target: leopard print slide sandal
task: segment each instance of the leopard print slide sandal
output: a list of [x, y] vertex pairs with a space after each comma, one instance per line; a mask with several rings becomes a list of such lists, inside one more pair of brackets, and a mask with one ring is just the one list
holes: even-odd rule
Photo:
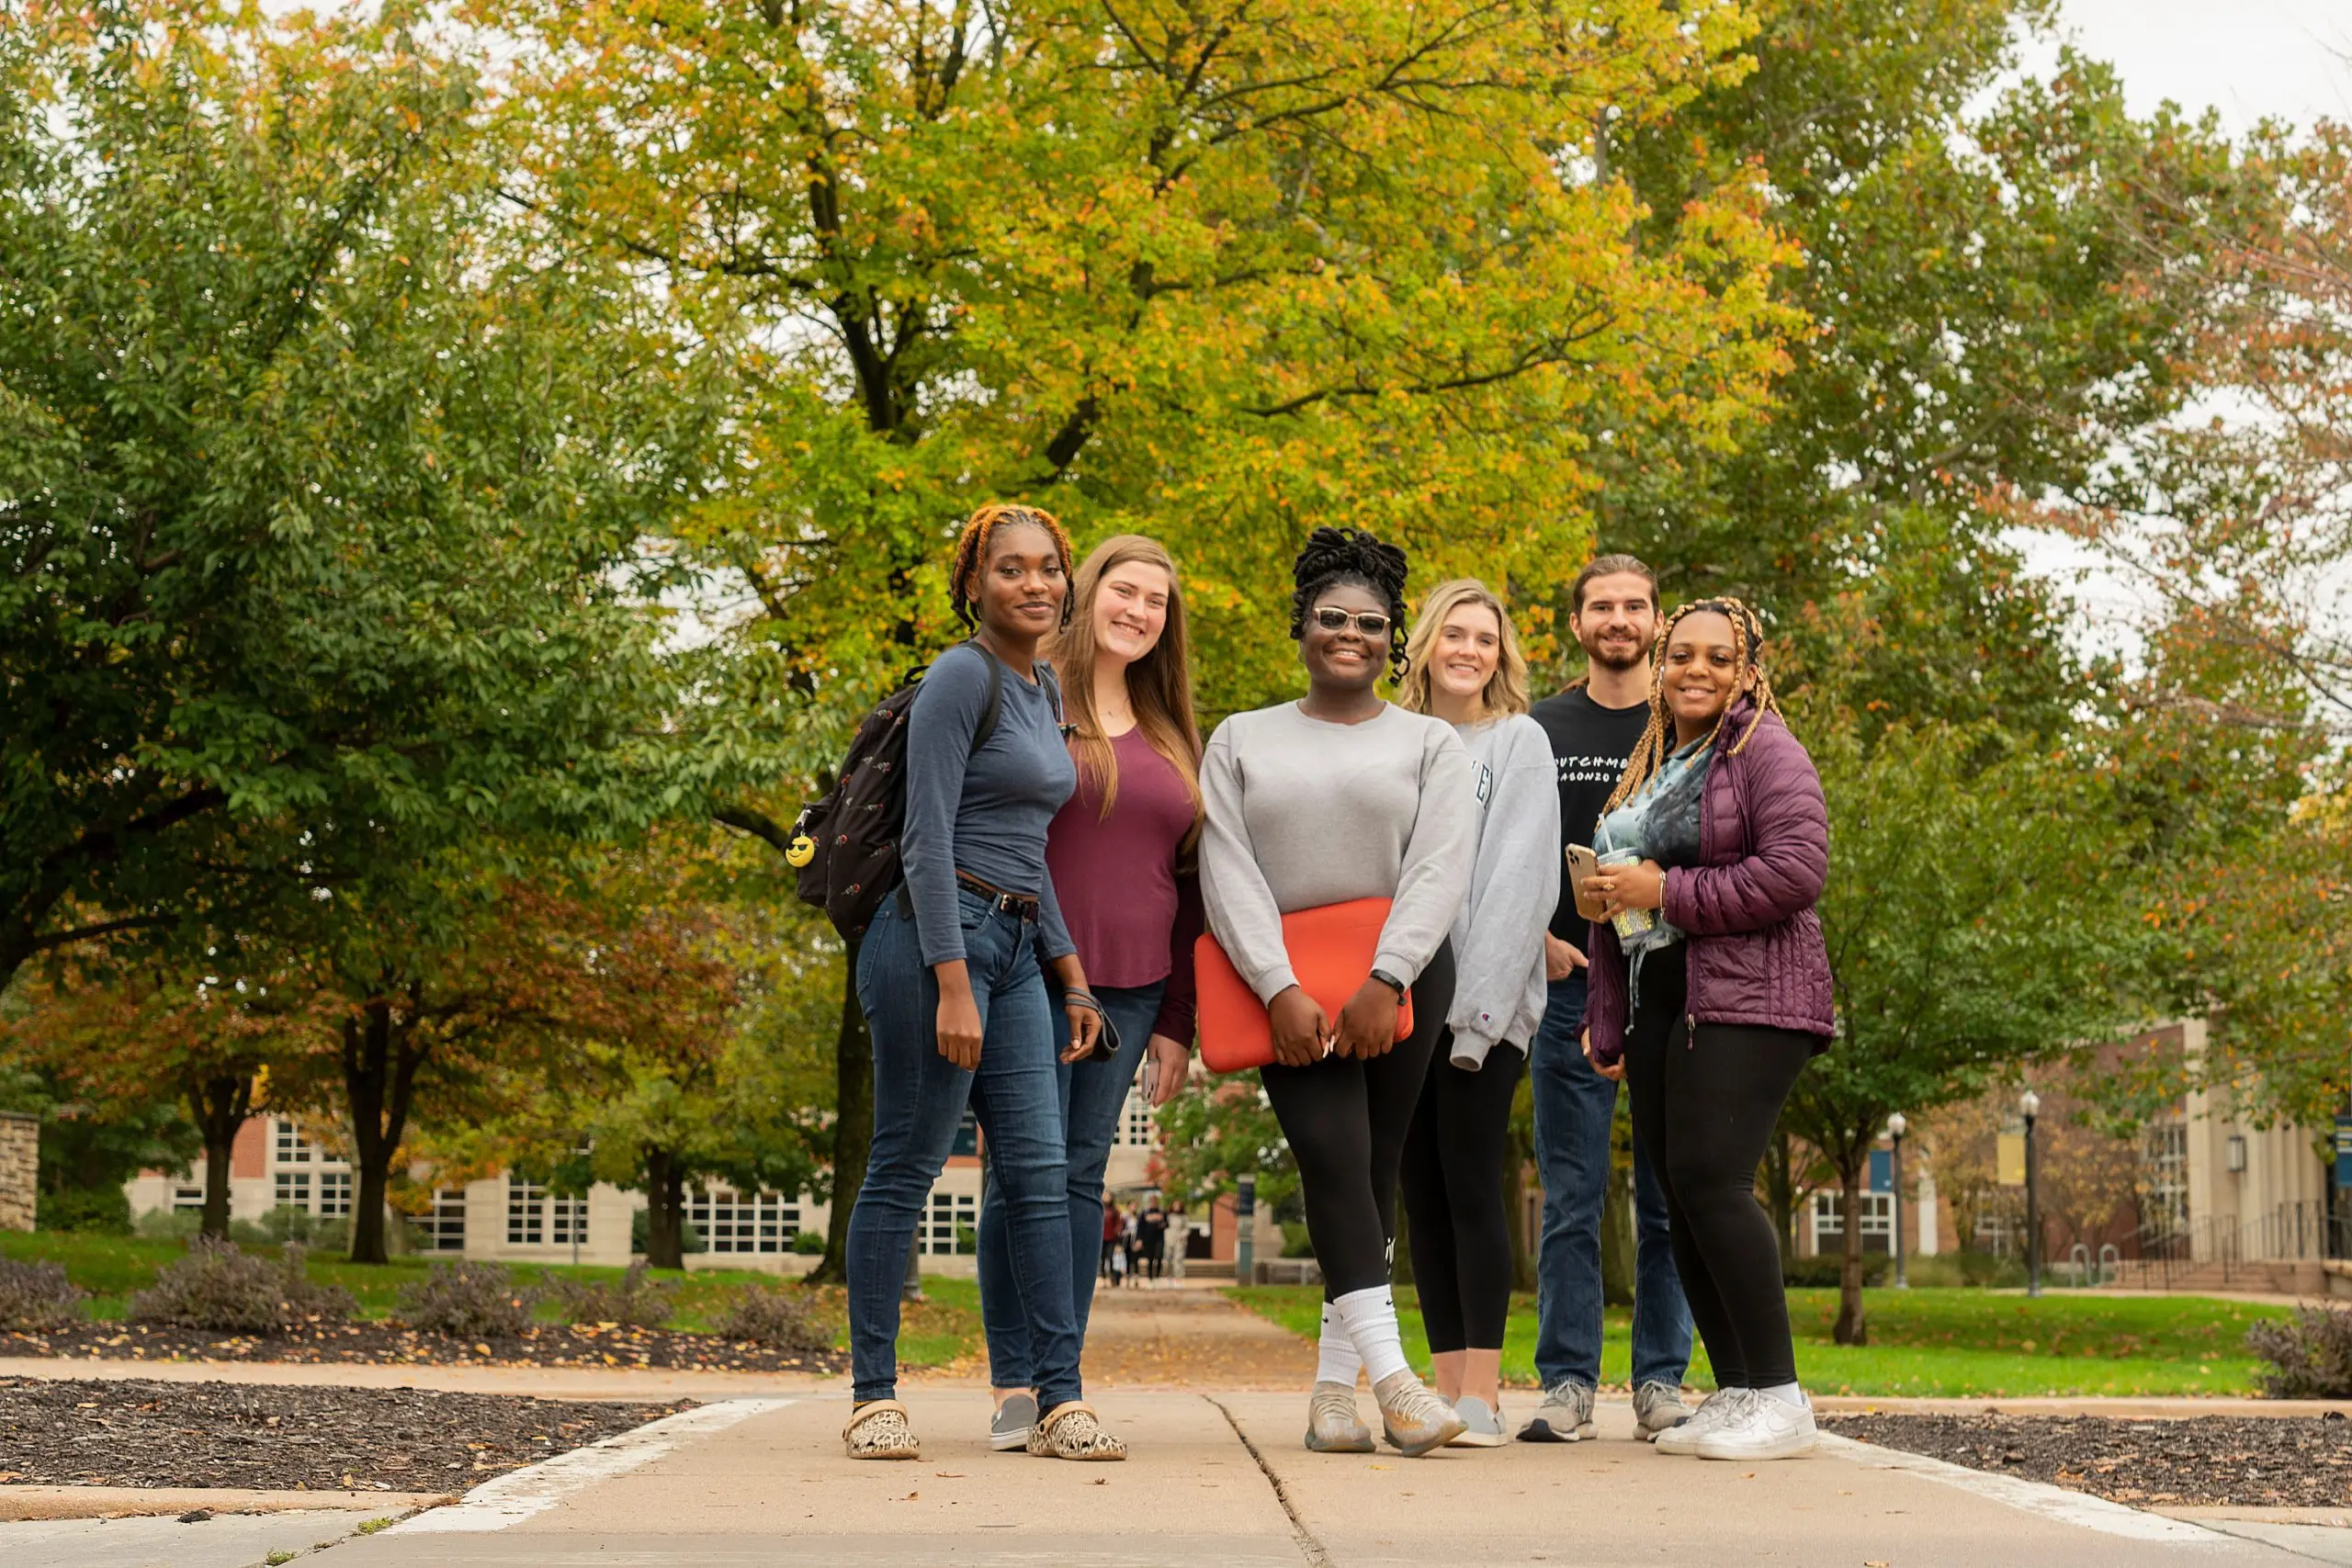
[[919, 1460], [920, 1445], [912, 1431], [907, 1408], [896, 1400], [878, 1400], [860, 1405], [854, 1410], [842, 1434], [848, 1456], [854, 1460]]
[[1115, 1461], [1126, 1459], [1125, 1444], [1104, 1430], [1095, 1412], [1084, 1402], [1073, 1401], [1063, 1404], [1043, 1416], [1033, 1429], [1026, 1450], [1030, 1455], [1083, 1461]]

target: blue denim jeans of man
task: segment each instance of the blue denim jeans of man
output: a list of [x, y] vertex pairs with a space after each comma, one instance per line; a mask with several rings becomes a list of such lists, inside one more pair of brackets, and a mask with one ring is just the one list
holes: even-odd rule
[[[1107, 1162], [1165, 988], [1163, 982], [1139, 987], [1096, 987], [1094, 992], [1120, 1039], [1118, 1054], [1110, 1061], [1083, 1061], [1060, 1066], [1061, 1103], [1067, 1139], [1068, 1190], [1072, 1263], [1072, 1303], [1081, 1350], [1099, 1271], [1103, 1183]], [[993, 1387], [1029, 1389], [1035, 1380], [1029, 1329], [1012, 1274], [1009, 1209], [996, 1182], [993, 1157], [987, 1160], [978, 1234], [978, 1280]]]
[[[1600, 1381], [1604, 1307], [1600, 1235], [1607, 1182], [1611, 1178], [1611, 1136], [1620, 1085], [1597, 1073], [1584, 1055], [1579, 1039], [1587, 1000], [1586, 975], [1580, 970], [1549, 986], [1547, 1008], [1530, 1053], [1536, 1157], [1544, 1196], [1538, 1258], [1538, 1338], [1533, 1360], [1545, 1388], [1570, 1380], [1594, 1387]], [[1631, 1372], [1634, 1388], [1655, 1382], [1679, 1386], [1690, 1364], [1693, 1324], [1671, 1252], [1665, 1194], [1639, 1142], [1634, 1149], [1636, 1249]]]
[[1068, 1037], [1067, 1022], [1051, 1003], [1036, 955], [1035, 928], [967, 891], [958, 895], [971, 985], [984, 1025], [978, 1070], [967, 1072], [940, 1055], [936, 1042], [937, 983], [922, 958], [914, 920], [888, 898], [865, 934], [858, 964], [857, 991], [872, 1033], [875, 1080], [874, 1134], [866, 1176], [850, 1219], [847, 1264], [854, 1398], [859, 1402], [895, 1397], [901, 1290], [918, 1223], [933, 1184], [944, 1167], [967, 1102], [976, 1113], [1002, 1185], [1012, 1279], [1035, 1348], [1036, 1396], [1046, 1410], [1081, 1396], [1079, 1337], [1068, 1290], [1072, 1272], [1057, 1056]]

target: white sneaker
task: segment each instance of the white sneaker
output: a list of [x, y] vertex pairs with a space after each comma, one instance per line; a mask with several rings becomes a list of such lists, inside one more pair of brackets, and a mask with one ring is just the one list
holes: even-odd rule
[[1707, 1397], [1687, 1420], [1656, 1435], [1651, 1443], [1661, 1453], [1683, 1456], [1695, 1455], [1699, 1441], [1712, 1431], [1738, 1417], [1745, 1403], [1756, 1391], [1740, 1388], [1720, 1388]]
[[1724, 1461], [1764, 1461], [1793, 1457], [1811, 1452], [1817, 1445], [1817, 1429], [1810, 1401], [1796, 1406], [1777, 1396], [1752, 1391], [1739, 1416], [1720, 1424], [1699, 1438], [1695, 1451], [1701, 1459]]

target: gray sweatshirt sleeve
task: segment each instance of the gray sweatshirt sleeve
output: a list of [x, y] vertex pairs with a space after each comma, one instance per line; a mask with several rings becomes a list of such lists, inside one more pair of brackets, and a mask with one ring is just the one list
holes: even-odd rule
[[1547, 736], [1534, 720], [1513, 718], [1479, 834], [1468, 901], [1467, 935], [1457, 953], [1454, 998], [1448, 1022], [1453, 1035], [1450, 1057], [1458, 1066], [1478, 1067], [1520, 1010], [1533, 970], [1543, 960], [1543, 936], [1558, 902], [1562, 868], [1559, 798], [1555, 766]]
[[908, 718], [904, 818], [900, 840], [901, 867], [913, 907], [922, 957], [927, 966], [966, 958], [955, 873], [955, 830], [972, 746], [989, 688], [988, 671], [980, 656], [960, 647], [940, 656], [922, 679]]
[[1242, 786], [1228, 719], [1213, 733], [1202, 758], [1201, 783], [1205, 818], [1197, 854], [1206, 925], [1251, 991], [1265, 1004], [1297, 982], [1283, 939], [1280, 908], [1261, 872], [1243, 812]]
[[1408, 984], [1416, 979], [1449, 933], [1468, 890], [1476, 831], [1476, 804], [1470, 787], [1468, 756], [1451, 727], [1430, 720], [1419, 771], [1419, 803], [1406, 850], [1389, 918], [1384, 926], [1374, 965]]

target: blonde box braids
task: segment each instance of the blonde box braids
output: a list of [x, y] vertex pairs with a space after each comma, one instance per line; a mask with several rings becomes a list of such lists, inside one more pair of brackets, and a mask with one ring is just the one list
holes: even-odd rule
[[1687, 603], [1671, 613], [1661, 626], [1654, 643], [1648, 722], [1603, 810], [1613, 810], [1638, 793], [1655, 776], [1673, 749], [1674, 722], [1665, 696], [1665, 654], [1673, 628], [1690, 614], [1709, 613], [1723, 615], [1734, 626], [1736, 669], [1735, 690], [1708, 740], [1711, 747], [1719, 741], [1742, 694], [1752, 694], [1757, 707], [1745, 730], [1730, 747], [1730, 755], [1738, 755], [1749, 742], [1766, 712], [1780, 713], [1778, 703], [1759, 658], [1763, 637], [1760, 620], [1753, 609], [1736, 597], [1721, 596]]

